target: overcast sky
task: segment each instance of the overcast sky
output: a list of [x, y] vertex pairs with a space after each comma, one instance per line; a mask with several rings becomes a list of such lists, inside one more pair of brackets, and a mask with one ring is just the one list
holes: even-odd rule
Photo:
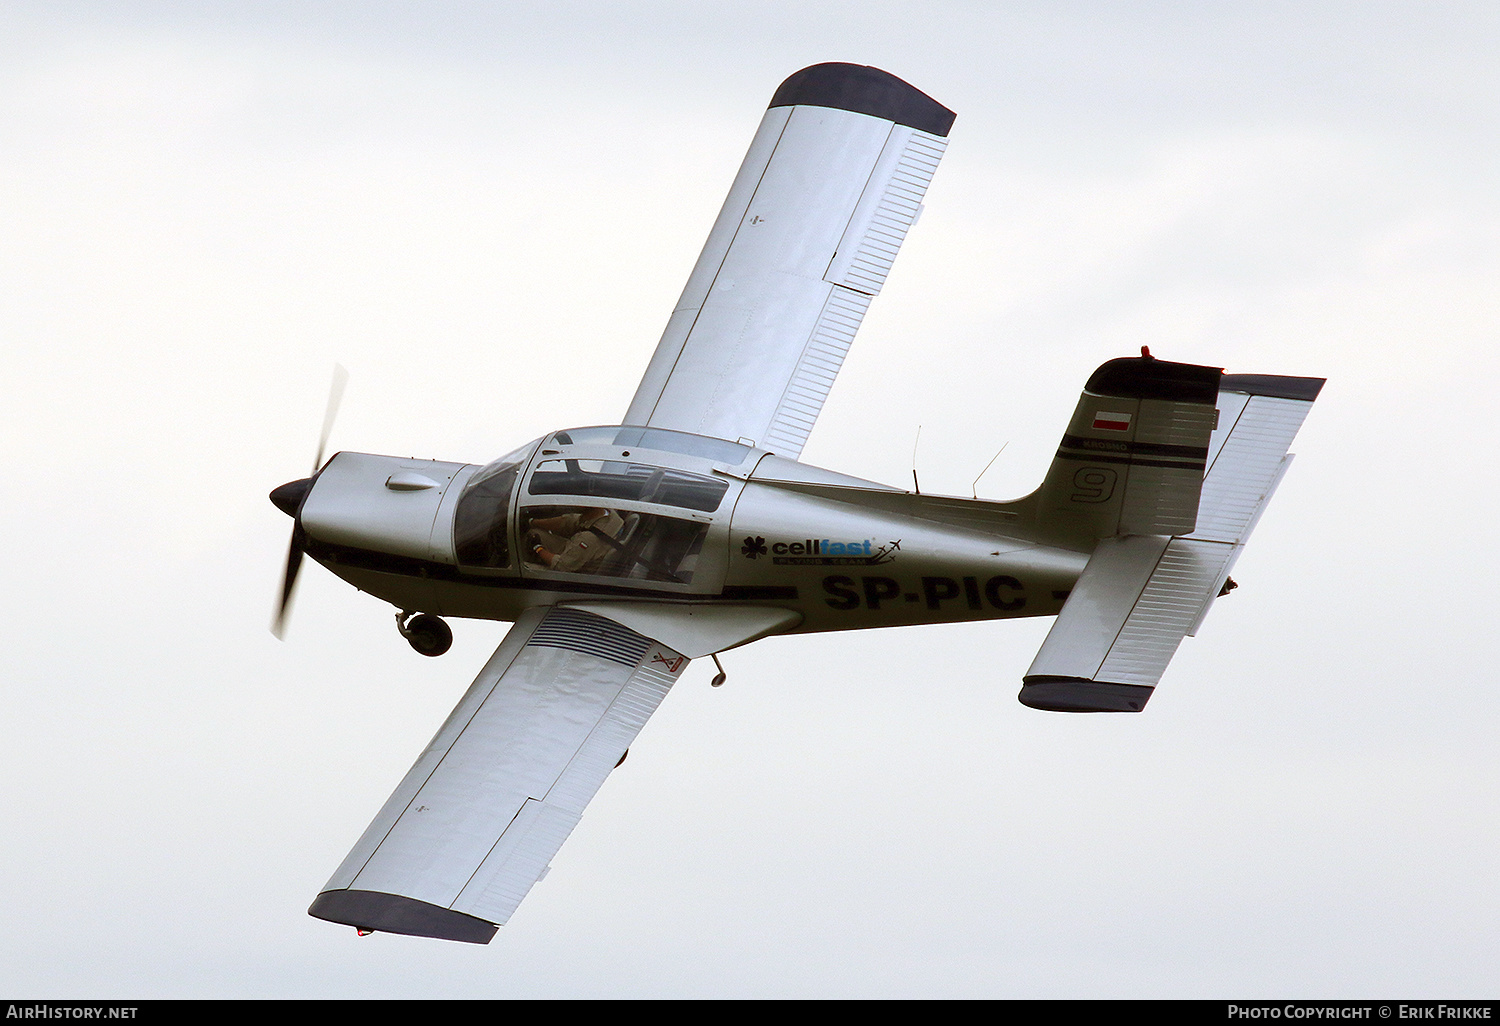
[[[108, 3], [0, 1], [1, 525], [10, 544], [0, 662], [4, 722], [0, 992], [37, 997], [984, 996], [1487, 997], [1500, 991], [1500, 769], [1497, 765], [1495, 375], [1500, 302], [1500, 9], [1491, 3], [669, 2]], [[924, 490], [964, 494], [1005, 443], [977, 493], [1012, 499], [1037, 485], [1091, 369], [1146, 344], [1160, 358], [1330, 379], [1293, 448], [1299, 455], [1234, 574], [1241, 585], [1183, 645], [1143, 715], [1075, 717], [1025, 710], [1014, 695], [1050, 620], [770, 639], [727, 655], [728, 685], [710, 690], [711, 662], [689, 669], [516, 916], [487, 948], [353, 931], [308, 918], [305, 909], [502, 637], [506, 625], [457, 621], [451, 654], [424, 660], [397, 636], [390, 608], [309, 565], [285, 643], [267, 632], [290, 524], [265, 493], [309, 470], [334, 362], [352, 373], [332, 448], [483, 463], [555, 427], [615, 422], [623, 413], [772, 91], [793, 70], [828, 59], [877, 65], [959, 113], [924, 212], [868, 318], [802, 458], [898, 486], [909, 480], [914, 437]]]

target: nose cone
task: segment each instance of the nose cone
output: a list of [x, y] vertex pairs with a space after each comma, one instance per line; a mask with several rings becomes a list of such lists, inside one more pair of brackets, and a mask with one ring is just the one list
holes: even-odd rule
[[271, 492], [269, 498], [276, 507], [289, 516], [295, 517], [314, 480], [310, 477], [289, 482], [278, 487]]

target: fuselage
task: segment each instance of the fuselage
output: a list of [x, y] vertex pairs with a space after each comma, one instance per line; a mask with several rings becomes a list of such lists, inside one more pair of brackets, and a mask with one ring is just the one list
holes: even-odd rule
[[965, 516], [966, 499], [914, 507], [908, 493], [781, 458], [760, 449], [708, 437], [637, 427], [595, 427], [555, 432], [485, 466], [342, 452], [314, 476], [296, 512], [306, 552], [345, 581], [404, 610], [458, 617], [513, 620], [528, 607], [597, 600], [771, 606], [796, 612], [804, 632], [1057, 614], [1082, 570], [1088, 555], [1032, 538], [1024, 519], [994, 513], [995, 504], [973, 503], [984, 515]]

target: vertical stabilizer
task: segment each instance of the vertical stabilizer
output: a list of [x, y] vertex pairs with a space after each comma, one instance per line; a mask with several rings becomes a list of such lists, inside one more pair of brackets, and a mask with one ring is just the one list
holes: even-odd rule
[[1097, 539], [1125, 535], [1180, 535], [1194, 531], [1222, 372], [1219, 368], [1169, 362], [1147, 356], [1110, 361], [1099, 368], [1089, 379], [1036, 500], [1038, 521], [1066, 543], [1090, 547]]

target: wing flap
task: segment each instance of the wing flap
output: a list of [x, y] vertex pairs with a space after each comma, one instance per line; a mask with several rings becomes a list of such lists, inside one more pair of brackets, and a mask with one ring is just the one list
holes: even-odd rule
[[870, 295], [839, 287], [832, 287], [800, 358], [793, 365], [786, 388], [762, 430], [757, 422], [742, 422], [731, 430], [763, 431], [763, 440], [749, 434], [736, 437], [754, 439], [763, 447], [795, 460], [799, 456], [829, 394], [870, 303]]
[[[312, 915], [362, 928], [485, 942], [511, 915], [573, 829], [586, 806], [689, 661], [684, 656], [605, 617], [573, 608], [557, 607], [524, 614], [310, 909]], [[489, 935], [477, 939], [472, 921], [488, 925]]]
[[785, 632], [798, 625], [803, 618], [801, 613], [783, 608], [733, 605], [690, 605], [615, 600], [607, 603], [569, 602], [569, 606], [605, 616], [642, 633], [656, 638], [687, 657], [696, 658], [721, 652], [773, 634]]

